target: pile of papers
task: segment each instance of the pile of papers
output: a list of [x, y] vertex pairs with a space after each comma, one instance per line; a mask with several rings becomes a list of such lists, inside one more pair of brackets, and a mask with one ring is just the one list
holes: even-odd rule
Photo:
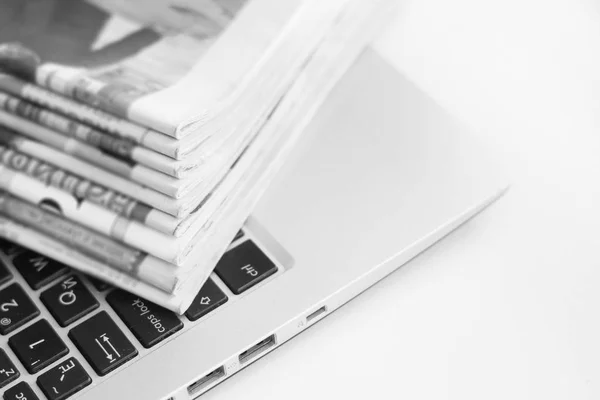
[[15, 2], [0, 5], [0, 13], [7, 22], [0, 30], [0, 236], [180, 313], [186, 310], [281, 165], [323, 99], [382, 24], [393, 2], [389, 0], [154, 0], [94, 0], [74, 1], [37, 2], [29, 8]]

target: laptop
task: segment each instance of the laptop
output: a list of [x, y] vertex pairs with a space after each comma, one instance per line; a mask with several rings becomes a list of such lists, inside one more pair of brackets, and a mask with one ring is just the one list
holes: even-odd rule
[[499, 169], [489, 160], [493, 159], [475, 137], [372, 50], [367, 50], [338, 84], [311, 123], [296, 149], [183, 317], [122, 291], [74, 272], [58, 262], [3, 240], [0, 244], [0, 389], [5, 400], [60, 399], [70, 398], [84, 400], [131, 399], [184, 400], [196, 398], [324, 318], [494, 202], [508, 187]]

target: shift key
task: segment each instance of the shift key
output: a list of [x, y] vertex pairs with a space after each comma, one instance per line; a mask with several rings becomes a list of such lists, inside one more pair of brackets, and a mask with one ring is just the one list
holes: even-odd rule
[[179, 330], [183, 328], [183, 323], [177, 315], [173, 312], [125, 291], [118, 289], [111, 292], [107, 297], [108, 302], [123, 321], [145, 348], [150, 348], [168, 337]]

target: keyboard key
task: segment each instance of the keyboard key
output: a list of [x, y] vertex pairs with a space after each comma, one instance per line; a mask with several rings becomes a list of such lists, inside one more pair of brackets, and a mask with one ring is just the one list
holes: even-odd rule
[[0, 238], [0, 251], [5, 252], [9, 247], [13, 245], [13, 243], [3, 238]]
[[35, 252], [28, 250], [19, 254], [13, 259], [13, 264], [31, 287], [32, 289], [36, 290], [65, 274], [70, 270], [66, 265]]
[[108, 302], [123, 321], [145, 348], [150, 348], [174, 333], [183, 328], [183, 324], [179, 317], [173, 312], [148, 301], [141, 299], [137, 296], [122, 290], [118, 289], [111, 292], [107, 297]]
[[209, 278], [205, 283], [188, 309], [185, 314], [190, 321], [195, 321], [214, 310], [218, 307], [227, 302], [228, 298], [222, 290], [215, 284], [213, 280]]
[[12, 275], [9, 271], [7, 266], [4, 261], [0, 258], [0, 285], [1, 285], [7, 282], [12, 278]]
[[101, 292], [105, 291], [113, 287], [111, 285], [101, 280], [95, 278], [89, 277], [88, 278], [94, 287], [100, 292]]
[[275, 264], [251, 241], [247, 241], [225, 253], [216, 266], [215, 271], [228, 287], [236, 294], [240, 294], [252, 287], [277, 271]]
[[31, 374], [35, 373], [49, 365], [68, 353], [69, 351], [65, 344], [50, 325], [47, 320], [42, 319], [26, 328], [9, 338], [8, 343], [27, 370]]
[[56, 284], [42, 293], [40, 297], [43, 302], [60, 325], [65, 327], [93, 311], [100, 306], [98, 302], [84, 284], [78, 276], [69, 276]]
[[0, 251], [4, 253], [7, 257], [12, 257], [19, 254], [20, 253], [24, 252], [26, 250], [24, 248], [14, 243], [7, 240], [3, 239], [0, 238]]
[[37, 384], [49, 400], [61, 400], [66, 399], [90, 384], [92, 380], [81, 365], [75, 358], [72, 357], [63, 361], [59, 364], [40, 375], [37, 379]]
[[3, 400], [39, 400], [39, 398], [33, 391], [29, 385], [25, 382], [21, 382], [6, 391], [3, 396]]
[[90, 364], [98, 374], [102, 376], [117, 368], [137, 355], [138, 353], [134, 346], [127, 338], [115, 323], [109, 316], [106, 311], [102, 311], [69, 331], [69, 336]]
[[6, 335], [34, 318], [40, 313], [38, 309], [18, 283], [14, 283], [0, 291], [0, 335]]
[[8, 356], [4, 350], [0, 348], [0, 388], [4, 387], [11, 382], [17, 379], [20, 375], [20, 374], [13, 363], [8, 357]]

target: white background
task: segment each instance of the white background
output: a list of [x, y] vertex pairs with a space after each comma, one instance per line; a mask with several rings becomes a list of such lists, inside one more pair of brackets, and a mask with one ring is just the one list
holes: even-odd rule
[[399, 13], [375, 46], [401, 71], [501, 151], [515, 183], [509, 194], [492, 208], [364, 294], [273, 353], [205, 395], [209, 399], [461, 399], [600, 399], [600, 3], [592, 0], [411, 0], [402, 2]]

